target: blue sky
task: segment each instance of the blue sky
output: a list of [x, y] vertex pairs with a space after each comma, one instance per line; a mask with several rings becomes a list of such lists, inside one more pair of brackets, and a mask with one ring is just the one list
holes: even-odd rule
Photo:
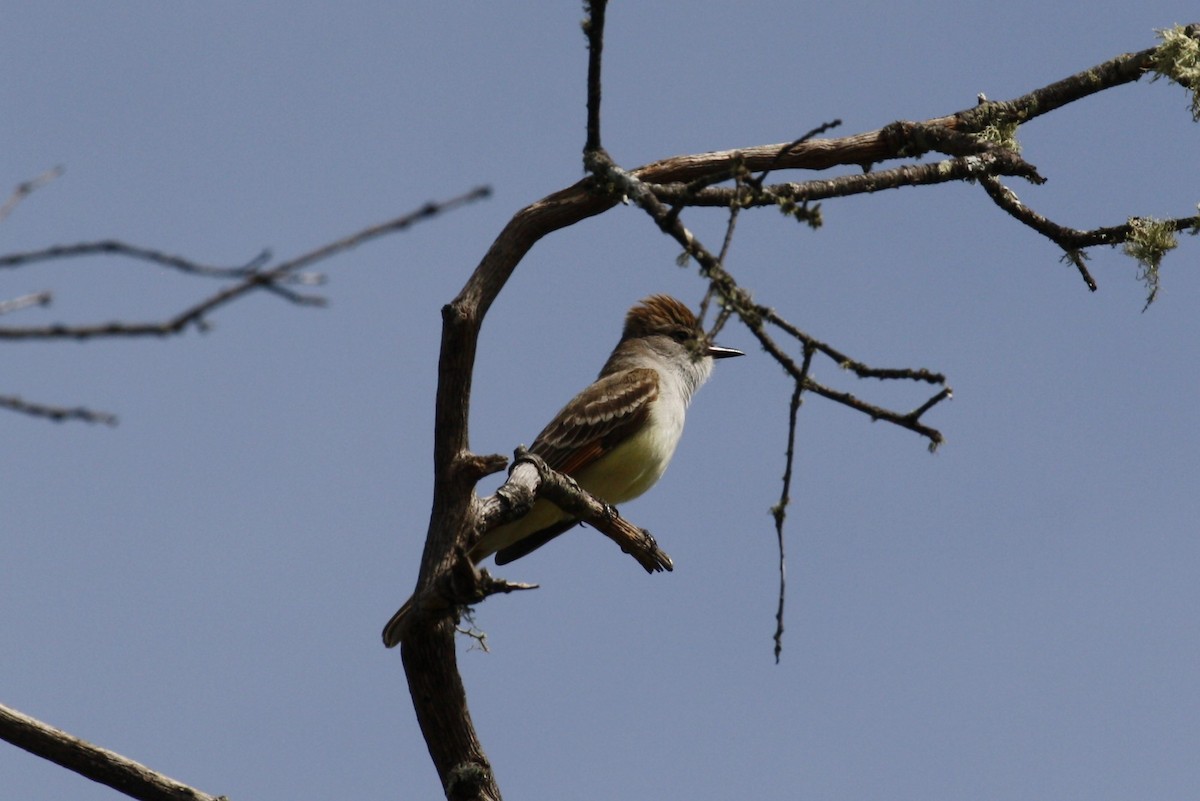
[[[438, 315], [514, 211], [581, 176], [586, 58], [578, 4], [40, 3], [7, 7], [0, 30], [5, 156], [0, 191], [60, 163], [67, 171], [0, 224], [4, 252], [111, 237], [217, 264], [240, 264], [268, 246], [279, 259], [486, 182], [493, 198], [325, 263], [327, 310], [302, 310], [263, 294], [220, 311], [210, 332], [161, 341], [7, 345], [2, 393], [118, 413], [116, 429], [0, 415], [6, 459], [0, 588], [0, 701], [212, 793], [243, 799], [441, 797], [407, 697], [398, 654], [379, 645], [379, 628], [412, 587], [428, 514]], [[825, 226], [815, 233], [770, 211], [743, 215], [728, 266], [741, 283], [807, 331], [871, 365], [925, 367], [946, 373], [956, 396], [927, 417], [948, 439], [936, 456], [915, 436], [810, 397], [802, 410], [788, 539], [790, 592], [783, 664], [771, 659], [777, 568], [769, 508], [778, 497], [790, 385], [745, 332], [731, 327], [721, 339], [751, 355], [721, 364], [695, 401], [676, 461], [654, 492], [622, 509], [675, 558], [674, 574], [650, 576], [588, 529], [498, 572], [543, 588], [482, 604], [476, 617], [493, 650], [460, 655], [474, 719], [508, 798], [793, 797], [812, 799], [1186, 798], [1200, 783], [1200, 596], [1197, 275], [1195, 239], [1166, 259], [1161, 296], [1145, 314], [1134, 263], [1113, 249], [1093, 251], [1094, 295], [1052, 247], [996, 209], [975, 185], [896, 190], [824, 205]], [[606, 46], [605, 145], [625, 167], [681, 153], [786, 141], [835, 116], [848, 134], [1015, 96], [1154, 41], [1153, 29], [1196, 20], [1194, 3], [1045, 4], [1022, 0], [1004, 4], [614, 3]], [[512, 452], [596, 373], [633, 301], [659, 291], [696, 303], [703, 286], [638, 209], [621, 207], [537, 244], [485, 322], [473, 396], [472, 445], [480, 452]], [[1077, 104], [1022, 128], [1023, 153], [1051, 180], [1043, 187], [1013, 184], [1023, 201], [1077, 228], [1122, 223], [1129, 215], [1182, 216], [1195, 207], [1200, 151], [1181, 88], [1144, 81]], [[5, 325], [163, 318], [218, 287], [116, 259], [93, 259], [4, 272], [0, 298], [53, 288], [55, 305], [4, 319]], [[117, 794], [8, 746], [0, 749], [3, 797], [113, 799]], [[918, 389], [861, 382], [823, 362], [814, 377], [876, 402], [912, 409], [925, 399]], [[705, 243], [720, 244], [722, 216], [695, 212], [685, 219]]]

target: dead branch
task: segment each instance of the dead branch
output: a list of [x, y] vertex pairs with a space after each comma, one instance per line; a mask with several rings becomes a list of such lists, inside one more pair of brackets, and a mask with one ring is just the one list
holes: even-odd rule
[[118, 421], [117, 417], [110, 413], [93, 410], [83, 407], [62, 407], [26, 401], [17, 396], [7, 395], [0, 395], [0, 408], [6, 409], [28, 415], [48, 419], [54, 422], [63, 422], [71, 420], [78, 420], [90, 423], [99, 423], [115, 426]]
[[[172, 269], [188, 275], [216, 278], [237, 279], [234, 283], [165, 320], [144, 323], [114, 322], [84, 325], [57, 323], [46, 326], [20, 326], [0, 327], [0, 340], [85, 340], [107, 338], [167, 337], [184, 333], [190, 327], [206, 331], [208, 314], [257, 290], [264, 290], [299, 306], [323, 306], [325, 298], [296, 292], [292, 286], [322, 283], [320, 274], [305, 272], [305, 268], [380, 237], [394, 233], [489, 195], [490, 189], [483, 186], [443, 202], [429, 202], [417, 210], [352, 234], [267, 269], [271, 253], [264, 251], [242, 266], [215, 267], [158, 251], [113, 240], [54, 247], [0, 256], [0, 268], [18, 268], [52, 260], [97, 255], [112, 255]], [[73, 420], [116, 425], [116, 416], [82, 407], [70, 408], [24, 400], [14, 395], [0, 396], [0, 408], [59, 422]], [[0, 314], [51, 303], [52, 293], [46, 291], [0, 302]], [[56, 172], [19, 186], [4, 208], [14, 205], [34, 188], [56, 176]]]
[[0, 704], [0, 737], [18, 747], [140, 801], [225, 801], [225, 796], [213, 796], [179, 782], [114, 752], [101, 748], [6, 706]]
[[35, 191], [62, 175], [64, 169], [60, 166], [56, 166], [29, 180], [18, 184], [5, 202], [0, 207], [0, 222], [7, 218], [23, 200]]
[[789, 406], [787, 444], [780, 500], [771, 510], [775, 523], [777, 540], [779, 585], [776, 618], [776, 629], [773, 636], [776, 665], [780, 661], [782, 649], [782, 639], [784, 631], [784, 619], [786, 584], [786, 568], [784, 526], [787, 508], [791, 500], [791, 488], [795, 455], [795, 444], [798, 415], [802, 402], [802, 393], [815, 349], [806, 345], [801, 370], [801, 379], [795, 383]]
[[[271, 260], [271, 251], [264, 250], [243, 265], [231, 267], [220, 267], [201, 264], [186, 258], [116, 240], [102, 240], [71, 245], [57, 245], [37, 250], [0, 255], [0, 268], [15, 268], [42, 262], [98, 255], [123, 257], [136, 261], [142, 261], [176, 270], [185, 274], [221, 278], [245, 278], [256, 273]], [[297, 274], [288, 277], [299, 283], [311, 284], [323, 282], [323, 278], [317, 274]]]
[[[19, 340], [119, 338], [179, 335], [192, 326], [205, 331], [207, 316], [221, 307], [259, 289], [268, 290], [291, 302], [303, 305], [323, 305], [324, 299], [298, 294], [284, 286], [297, 278], [304, 268], [376, 239], [408, 228], [417, 223], [487, 196], [491, 192], [485, 186], [446, 201], [427, 203], [418, 210], [364, 229], [269, 268], [263, 267], [261, 254], [245, 266], [236, 268], [214, 268], [151, 250], [111, 241], [50, 249], [29, 254], [16, 254], [7, 258], [8, 265], [102, 253], [122, 255], [177, 269], [190, 274], [224, 277], [237, 277], [241, 279], [166, 320], [142, 323], [115, 322], [79, 325], [55, 324], [37, 327], [0, 327], [0, 339]], [[0, 266], [5, 266], [5, 259], [0, 259]]]
[[520, 477], [527, 486], [532, 485], [535, 496], [547, 498], [560, 508], [590, 525], [617, 543], [623, 552], [630, 554], [649, 573], [673, 570], [673, 561], [659, 547], [648, 531], [637, 527], [620, 517], [616, 508], [584, 491], [571, 477], [553, 470], [539, 456], [519, 447], [514, 458], [514, 467], [510, 483], [519, 481], [518, 472], [523, 466], [532, 466], [538, 483], [522, 472]]
[[48, 306], [53, 300], [52, 294], [48, 291], [42, 291], [40, 292], [28, 294], [7, 300], [0, 301], [0, 315], [11, 313], [35, 306]]
[[[624, 552], [629, 554], [649, 573], [673, 570], [673, 562], [649, 533], [622, 518], [614, 507], [584, 490], [570, 477], [549, 467], [543, 459], [522, 446], [516, 450], [508, 479], [490, 496], [477, 500], [474, 510], [474, 524], [479, 534], [520, 519], [529, 512], [538, 497], [544, 497], [613, 540]], [[456, 548], [451, 569], [426, 591], [414, 593], [408, 604], [411, 608], [398, 635], [399, 642], [405, 641], [417, 620], [450, 617], [456, 621], [464, 609], [492, 595], [536, 588], [536, 584], [509, 581], [491, 576], [487, 570], [479, 570], [472, 564], [465, 546]], [[473, 460], [474, 471], [489, 474], [503, 468], [507, 461], [501, 455], [477, 456]]]

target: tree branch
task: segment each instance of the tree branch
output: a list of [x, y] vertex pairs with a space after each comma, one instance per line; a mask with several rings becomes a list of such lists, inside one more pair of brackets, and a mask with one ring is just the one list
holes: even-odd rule
[[[615, 541], [623, 552], [630, 554], [647, 572], [672, 571], [673, 563], [648, 532], [623, 519], [614, 507], [584, 490], [570, 477], [549, 467], [543, 459], [522, 446], [517, 448], [508, 479], [493, 494], [474, 502], [472, 513], [474, 530], [481, 534], [499, 526], [514, 522], [528, 514], [537, 498], [545, 498]], [[408, 602], [410, 609], [396, 638], [404, 643], [417, 620], [450, 617], [456, 620], [462, 608], [478, 603], [491, 595], [536, 588], [536, 584], [518, 583], [492, 577], [487, 570], [477, 570], [466, 554], [477, 536], [471, 536], [470, 542], [458, 544], [448, 570], [424, 592], [415, 592]], [[499, 456], [476, 456], [469, 459], [480, 474], [494, 472], [508, 461]]]
[[802, 402], [802, 395], [815, 350], [811, 345], [805, 345], [800, 377], [796, 380], [789, 406], [787, 443], [780, 501], [771, 510], [775, 524], [777, 537], [779, 586], [776, 616], [776, 629], [773, 637], [776, 665], [780, 662], [784, 629], [784, 620], [786, 581], [786, 570], [784, 528], [787, 507], [791, 501], [791, 487], [795, 454], [795, 444], [798, 415]]
[[286, 290], [281, 284], [296, 279], [303, 268], [380, 237], [406, 229], [416, 223], [490, 195], [490, 188], [482, 187], [443, 202], [429, 202], [416, 211], [364, 229], [267, 269], [261, 268], [262, 254], [242, 268], [216, 268], [200, 265], [181, 258], [109, 240], [103, 242], [61, 247], [0, 258], [0, 266], [20, 265], [42, 260], [104, 253], [128, 256], [199, 275], [240, 277], [239, 281], [166, 320], [143, 323], [114, 322], [86, 325], [55, 324], [38, 327], [0, 327], [0, 339], [17, 340], [124, 338], [153, 336], [160, 337], [182, 334], [190, 325], [204, 330], [207, 315], [255, 290], [266, 289], [291, 301], [305, 305], [317, 305], [322, 301]]
[[24, 199], [33, 192], [49, 183], [63, 174], [62, 166], [56, 166], [29, 180], [18, 184], [5, 202], [0, 207], [0, 222], [6, 219]]
[[[803, 388], [870, 416], [872, 420], [883, 420], [915, 432], [928, 439], [932, 451], [945, 439], [940, 432], [921, 423], [917, 412], [900, 413], [867, 403], [849, 393], [833, 390], [812, 380], [764, 329], [764, 322], [769, 321], [807, 345], [811, 343], [827, 355], [835, 356], [839, 364], [855, 370], [862, 377], [902, 379], [942, 384], [946, 380], [941, 374], [922, 369], [872, 369], [809, 337], [768, 308], [754, 303], [748, 291], [740, 287], [722, 263], [705, 248], [671, 211], [658, 200], [652, 189], [633, 174], [620, 169], [603, 153], [591, 154], [590, 163], [602, 182], [613, 185], [644, 209], [664, 233], [674, 238], [699, 265], [701, 274], [720, 297], [723, 305], [735, 313], [773, 358], [797, 381], [803, 381]], [[947, 390], [919, 409], [921, 413], [951, 395]]]
[[[1067, 227], [1054, 222], [1022, 203], [1014, 192], [1003, 184], [994, 176], [986, 176], [980, 182], [985, 191], [995, 204], [1015, 219], [1045, 237], [1064, 250], [1065, 257], [1077, 267], [1089, 289], [1095, 292], [1097, 285], [1084, 264], [1084, 248], [1099, 245], [1113, 246], [1128, 242], [1137, 234], [1137, 226], [1133, 220], [1121, 225], [1082, 230]], [[1161, 222], [1176, 232], [1196, 229], [1200, 224], [1200, 215], [1169, 219]]]
[[[521, 447], [515, 454], [513, 471], [508, 482], [496, 494], [511, 500], [513, 483], [522, 485], [522, 498], [544, 497], [571, 515], [592, 526], [618, 544], [622, 551], [632, 556], [649, 573], [673, 570], [673, 561], [659, 547], [648, 531], [637, 527], [620, 517], [616, 508], [585, 491], [570, 477], [551, 468], [538, 456]], [[481, 511], [481, 519], [485, 519], [486, 511]], [[528, 472], [521, 468], [533, 468]]]
[[587, 113], [585, 151], [599, 150], [602, 146], [601, 141], [600, 113], [601, 105], [601, 69], [607, 0], [591, 0], [585, 3], [585, 17], [583, 28], [587, 41], [589, 57], [587, 79]]
[[710, 187], [693, 192], [690, 184], [673, 183], [651, 185], [651, 190], [663, 203], [702, 207], [759, 207], [776, 205], [790, 212], [787, 205], [876, 192], [904, 187], [928, 186], [944, 183], [977, 180], [994, 175], [1012, 175], [1034, 179], [1037, 171], [1009, 151], [972, 156], [958, 157], [927, 164], [905, 165], [883, 170], [801, 182], [792, 182], [760, 187]]
[[[100, 255], [118, 256], [171, 268], [186, 274], [222, 278], [242, 278], [254, 274], [271, 260], [270, 251], [264, 250], [244, 265], [233, 267], [219, 267], [200, 264], [185, 258], [115, 240], [102, 240], [71, 245], [57, 245], [37, 250], [0, 255], [0, 268], [17, 268], [45, 261]], [[320, 276], [297, 276], [291, 277], [310, 284], [322, 280]]]
[[40, 291], [42, 292], [33, 293], [2, 301], [0, 301], [0, 315], [11, 313], [35, 306], [48, 306], [52, 301], [52, 293], [48, 291]]
[[[324, 305], [324, 298], [298, 293], [290, 286], [319, 284], [323, 279], [319, 274], [302, 272], [303, 268], [380, 237], [403, 230], [417, 223], [489, 195], [490, 188], [480, 187], [443, 202], [429, 202], [417, 210], [381, 224], [368, 227], [271, 268], [264, 268], [271, 255], [265, 250], [243, 266], [226, 268], [203, 265], [184, 258], [114, 240], [48, 248], [41, 250], [0, 256], [0, 267], [16, 268], [51, 260], [96, 255], [114, 255], [170, 268], [189, 275], [239, 279], [234, 283], [167, 320], [144, 323], [113, 322], [87, 325], [52, 324], [47, 326], [0, 327], [0, 341], [162, 337], [182, 334], [190, 325], [205, 331], [207, 315], [257, 289], [262, 289], [297, 305], [314, 306]], [[81, 407], [71, 408], [26, 401], [14, 395], [0, 396], [0, 408], [56, 421], [77, 420], [115, 425], [117, 419], [114, 415]], [[49, 305], [51, 293], [46, 291], [0, 302], [0, 315], [37, 305]], [[40, 183], [30, 182], [21, 186], [6, 206], [13, 204]]]
[[110, 413], [92, 410], [85, 407], [60, 407], [26, 401], [17, 396], [7, 395], [0, 395], [0, 408], [2, 408], [36, 417], [45, 418], [55, 422], [62, 422], [70, 420], [78, 420], [90, 423], [101, 423], [113, 426], [117, 424], [118, 420], [116, 416]]
[[140, 801], [226, 801], [224, 796], [213, 796], [186, 785], [111, 751], [101, 748], [8, 707], [0, 704], [0, 737], [18, 747]]

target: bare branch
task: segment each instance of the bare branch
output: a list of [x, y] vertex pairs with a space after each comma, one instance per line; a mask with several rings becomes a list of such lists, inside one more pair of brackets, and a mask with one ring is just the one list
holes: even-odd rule
[[0, 315], [6, 314], [35, 306], [45, 306], [50, 304], [52, 300], [52, 293], [48, 291], [43, 291], [22, 296], [0, 302]]
[[[674, 157], [646, 165], [634, 171], [638, 178], [648, 183], [688, 182], [713, 174], [719, 167], [739, 158], [750, 171], [796, 169], [822, 170], [841, 165], [866, 166], [898, 158], [917, 158], [929, 149], [928, 131], [941, 128], [951, 132], [976, 135], [999, 123], [1023, 123], [1075, 101], [1136, 80], [1153, 67], [1158, 48], [1149, 48], [1137, 53], [1125, 54], [1008, 101], [986, 101], [968, 109], [916, 123], [896, 125], [835, 139], [811, 139], [799, 145], [780, 143]], [[1194, 38], [1200, 36], [1200, 25], [1189, 25], [1184, 29]]]
[[325, 260], [333, 256], [384, 236], [404, 230], [417, 223], [428, 220], [476, 201], [490, 197], [491, 187], [481, 186], [444, 201], [430, 201], [417, 210], [377, 225], [366, 228], [358, 232], [309, 252], [275, 268], [267, 272], [290, 274], [298, 271], [310, 264]]
[[602, 149], [600, 121], [601, 95], [601, 70], [607, 0], [590, 0], [585, 3], [587, 13], [583, 23], [583, 27], [587, 40], [589, 55], [587, 81], [587, 115], [585, 152]]
[[6, 706], [0, 704], [0, 737], [16, 746], [97, 782], [113, 788], [123, 794], [142, 801], [224, 801], [224, 796], [215, 797], [179, 782], [116, 753], [96, 746]]
[[[1070, 103], [1121, 85], [1136, 81], [1154, 68], [1161, 45], [1130, 54], [1124, 54], [1006, 102], [984, 102], [972, 110], [959, 113], [956, 127], [960, 130], [977, 133], [996, 120], [1023, 123], [1056, 110]], [[1193, 38], [1200, 36], [1200, 26], [1190, 25], [1186, 27], [1187, 35]]]
[[918, 381], [933, 384], [944, 384], [946, 380], [944, 375], [923, 369], [912, 370], [908, 369], [872, 368], [861, 362], [852, 359], [826, 343], [807, 334], [788, 321], [780, 317], [773, 309], [760, 306], [755, 309], [762, 319], [776, 326], [805, 345], [824, 354], [844, 368], [853, 371], [859, 378], [900, 379]]
[[889, 169], [823, 179], [777, 184], [759, 188], [711, 187], [694, 192], [689, 184], [662, 184], [650, 185], [655, 196], [666, 203], [703, 207], [729, 207], [735, 205], [746, 207], [778, 206], [786, 213], [793, 211], [795, 204], [877, 192], [904, 187], [928, 186], [951, 182], [978, 180], [994, 175], [1013, 175], [1032, 178], [1037, 171], [1007, 150], [997, 153], [952, 158], [928, 164], [904, 165]]
[[795, 454], [795, 444], [798, 415], [802, 402], [802, 396], [815, 351], [813, 346], [806, 344], [800, 374], [796, 381], [789, 406], [789, 422], [785, 463], [780, 500], [771, 510], [775, 523], [777, 537], [779, 573], [779, 586], [776, 619], [776, 630], [774, 634], [774, 652], [776, 664], [780, 662], [784, 629], [784, 618], [786, 583], [786, 567], [784, 533], [783, 529], [786, 516], [786, 510], [791, 500], [790, 496]]
[[863, 401], [848, 393], [832, 390], [808, 378], [791, 357], [785, 353], [763, 329], [763, 321], [768, 320], [805, 344], [810, 343], [864, 377], [916, 380], [931, 383], [944, 383], [944, 376], [922, 369], [872, 369], [805, 335], [798, 328], [783, 320], [772, 310], [754, 303], [747, 291], [739, 286], [727, 270], [657, 198], [652, 189], [634, 175], [617, 167], [606, 154], [592, 154], [591, 163], [603, 182], [614, 184], [646, 211], [665, 233], [674, 238], [699, 265], [702, 276], [708, 279], [726, 307], [732, 309], [768, 352], [796, 380], [805, 379], [805, 389], [866, 414], [873, 420], [883, 420], [915, 432], [927, 438], [933, 449], [945, 439], [940, 432], [919, 422], [919, 416], [892, 411]]
[[17, 185], [9, 197], [0, 207], [0, 222], [6, 219], [25, 198], [33, 192], [49, 183], [63, 174], [64, 170], [62, 166], [56, 166], [36, 177]]
[[518, 472], [523, 465], [532, 465], [539, 481], [534, 490], [537, 497], [544, 497], [563, 510], [589, 524], [618, 544], [624, 552], [630, 554], [649, 573], [673, 570], [673, 563], [669, 556], [661, 550], [649, 532], [635, 526], [622, 518], [614, 507], [584, 490], [570, 477], [551, 468], [538, 456], [520, 447], [515, 454], [513, 472], [509, 482], [518, 482]]
[[840, 127], [843, 122], [839, 119], [834, 119], [811, 129], [800, 137], [780, 149], [774, 162], [766, 167], [757, 177], [751, 179], [750, 183], [757, 189], [761, 189], [771, 171], [775, 169], [785, 156], [797, 147], [836, 127]]
[[[15, 268], [46, 261], [101, 255], [118, 256], [171, 268], [187, 274], [220, 278], [242, 278], [253, 274], [260, 270], [271, 258], [270, 251], [262, 251], [244, 265], [232, 267], [219, 267], [200, 264], [185, 258], [115, 240], [103, 240], [70, 245], [57, 245], [37, 250], [0, 255], [0, 268]], [[310, 281], [314, 279], [307, 276], [300, 280]]]
[[[572, 478], [551, 468], [538, 456], [521, 447], [516, 450], [508, 479], [492, 495], [478, 500], [474, 506], [474, 529], [481, 533], [520, 519], [530, 511], [536, 499], [544, 497], [578, 519], [588, 523], [618, 544], [624, 552], [631, 554], [649, 573], [673, 569], [672, 559], [662, 551], [649, 533], [622, 519], [615, 508], [582, 489]], [[537, 585], [514, 583], [494, 578], [485, 570], [477, 570], [468, 557], [466, 547], [456, 547], [454, 562], [445, 574], [425, 590], [414, 593], [406, 605], [411, 610], [405, 615], [404, 626], [396, 638], [403, 643], [417, 619], [456, 616], [459, 609], [477, 603], [490, 595], [532, 588]], [[489, 473], [506, 461], [500, 456], [476, 456], [467, 460], [474, 464], [479, 474]]]
[[[1089, 290], [1096, 291], [1096, 283], [1084, 265], [1083, 248], [1100, 245], [1113, 246], [1131, 241], [1138, 233], [1138, 224], [1132, 220], [1121, 225], [1082, 230], [1066, 227], [1052, 221], [1022, 203], [1014, 192], [994, 177], [988, 176], [980, 181], [986, 193], [1000, 208], [1025, 225], [1045, 237], [1064, 250], [1067, 259], [1077, 266]], [[1177, 232], [1196, 229], [1200, 224], [1200, 215], [1165, 220], [1158, 223]]]
[[57, 422], [62, 422], [70, 420], [79, 420], [90, 423], [100, 423], [115, 427], [118, 421], [116, 416], [106, 412], [96, 411], [83, 407], [75, 407], [71, 408], [54, 406], [26, 401], [17, 396], [0, 395], [0, 408], [50, 420]]
[[[940, 431], [920, 423], [920, 415], [915, 412], [900, 413], [863, 401], [852, 394], [831, 389], [810, 379], [806, 385], [806, 389], [818, 395], [865, 414], [874, 421], [881, 420], [912, 431], [926, 438], [929, 443], [929, 448], [932, 452], [945, 441]], [[952, 396], [951, 391], [947, 388], [939, 392], [919, 408], [922, 413], [940, 401]]]
[[[54, 324], [40, 327], [0, 327], [0, 339], [18, 340], [119, 338], [178, 335], [193, 325], [203, 330], [205, 317], [219, 308], [257, 289], [266, 289], [292, 302], [304, 305], [320, 305], [320, 300], [288, 291], [282, 287], [283, 283], [296, 277], [303, 268], [380, 237], [408, 228], [414, 224], [489, 195], [490, 189], [483, 187], [440, 203], [430, 202], [416, 211], [364, 229], [268, 269], [259, 269], [255, 265], [237, 282], [167, 320], [158, 322], [138, 323], [114, 322], [89, 325]], [[146, 260], [201, 274], [223, 268], [207, 268], [153, 251], [122, 246], [104, 250], [129, 255], [136, 253]], [[77, 246], [69, 255], [81, 255], [83, 246]], [[120, 243], [102, 243], [109, 246]]]
[[[318, 274], [301, 272], [302, 268], [374, 239], [406, 228], [459, 206], [487, 196], [491, 191], [486, 187], [481, 187], [441, 203], [430, 202], [416, 211], [362, 230], [269, 269], [263, 269], [271, 254], [265, 250], [241, 267], [224, 268], [202, 265], [187, 259], [113, 240], [57, 247], [0, 257], [0, 267], [17, 267], [48, 260], [102, 254], [120, 256], [164, 266], [187, 274], [221, 278], [237, 278], [237, 282], [165, 321], [145, 323], [114, 322], [90, 325], [53, 324], [48, 326], [0, 327], [0, 339], [15, 340], [72, 339], [80, 340], [117, 337], [168, 336], [182, 333], [190, 324], [204, 331], [208, 314], [256, 289], [263, 289], [297, 305], [320, 306], [325, 305], [325, 298], [296, 292], [291, 286], [319, 283], [323, 280]], [[118, 419], [112, 414], [81, 407], [70, 408], [28, 401], [16, 396], [0, 396], [0, 408], [55, 421], [77, 420], [115, 425]], [[51, 293], [46, 291], [0, 302], [0, 315], [37, 305], [49, 305]], [[13, 196], [19, 199], [33, 189], [27, 188]], [[38, 180], [43, 183], [53, 177], [50, 173]], [[26, 187], [40, 185], [32, 181]]]
[[[655, 222], [663, 232], [675, 239], [698, 264], [702, 275], [709, 280], [709, 293], [717, 295], [725, 308], [735, 312], [768, 352], [794, 378], [789, 454], [785, 472], [784, 495], [774, 509], [780, 553], [780, 592], [776, 618], [775, 651], [777, 663], [782, 651], [783, 605], [786, 584], [782, 529], [791, 475], [791, 455], [794, 444], [795, 415], [799, 408], [802, 393], [807, 390], [869, 415], [872, 420], [884, 420], [927, 437], [931, 452], [943, 441], [942, 433], [919, 422], [921, 415], [942, 400], [951, 397], [949, 387], [945, 388], [913, 412], [902, 414], [862, 401], [849, 393], [832, 390], [811, 379], [808, 375], [814, 353], [818, 351], [817, 342], [783, 320], [772, 310], [753, 303], [748, 292], [738, 286], [721, 261], [712, 255], [680, 221], [677, 207], [668, 210], [657, 198], [652, 189], [634, 175], [621, 169], [603, 152], [586, 154], [586, 165], [595, 173], [601, 186], [609, 186], [633, 199]], [[825, 345], [824, 352], [837, 355], [839, 364], [854, 369], [862, 377], [917, 380], [933, 383], [944, 383], [944, 377], [926, 370], [898, 369], [878, 370], [848, 359]], [[763, 323], [768, 320], [804, 343], [803, 366], [797, 366], [794, 360], [779, 347], [763, 328]]]

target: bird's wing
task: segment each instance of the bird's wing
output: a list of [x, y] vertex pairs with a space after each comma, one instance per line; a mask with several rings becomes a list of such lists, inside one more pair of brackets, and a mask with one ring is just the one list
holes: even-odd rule
[[536, 438], [530, 450], [544, 459], [549, 466], [563, 473], [574, 475], [616, 447], [644, 424], [651, 405], [659, 393], [658, 373], [651, 368], [637, 368], [614, 373], [600, 378], [566, 405]]
[[558, 536], [579, 524], [578, 519], [570, 518], [534, 532], [518, 540], [512, 544], [496, 551], [495, 556], [496, 565], [504, 565], [523, 557], [546, 544]]
[[[616, 447], [644, 424], [651, 405], [659, 393], [658, 374], [654, 369], [636, 368], [604, 376], [566, 405], [536, 438], [530, 450], [543, 458], [550, 467], [569, 475], [574, 475]], [[568, 518], [531, 533], [495, 553], [496, 564], [505, 564], [528, 554], [576, 525], [577, 519]]]

